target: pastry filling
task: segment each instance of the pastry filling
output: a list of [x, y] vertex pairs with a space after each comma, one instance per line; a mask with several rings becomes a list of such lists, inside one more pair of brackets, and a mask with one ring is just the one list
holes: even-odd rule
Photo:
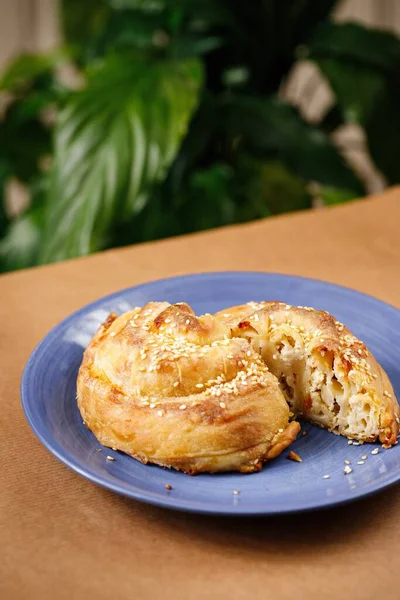
[[373, 439], [380, 433], [380, 414], [379, 403], [374, 399], [373, 392], [363, 388], [359, 388], [351, 370], [342, 359], [326, 348], [318, 346], [306, 348], [303, 337], [285, 323], [269, 332], [267, 337], [245, 334], [261, 355], [272, 374], [276, 376], [286, 399], [293, 413], [338, 434], [366, 440]]

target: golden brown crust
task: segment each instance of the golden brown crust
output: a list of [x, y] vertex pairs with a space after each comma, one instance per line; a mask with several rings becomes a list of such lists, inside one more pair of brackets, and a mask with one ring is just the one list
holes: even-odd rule
[[275, 377], [271, 375], [259, 355], [244, 338], [232, 338], [230, 325], [208, 314], [198, 318], [187, 304], [150, 303], [142, 309], [137, 308], [119, 317], [112, 314], [100, 328], [87, 348], [78, 376], [78, 405], [85, 422], [102, 444], [122, 451], [140, 460], [178, 469], [191, 473], [236, 470], [250, 472], [260, 469], [263, 462], [276, 456], [294, 440], [299, 430], [298, 423], [289, 423], [289, 409]]
[[[261, 354], [272, 372], [281, 379], [286, 396], [295, 412], [332, 430], [363, 441], [374, 441], [378, 438], [386, 447], [395, 443], [399, 432], [399, 406], [387, 375], [364, 344], [359, 340], [341, 323], [325, 311], [318, 311], [308, 307], [294, 307], [278, 302], [251, 304], [224, 310], [226, 321], [230, 323], [234, 335], [248, 339]], [[288, 367], [297, 377], [297, 382], [292, 382], [290, 390], [286, 379], [282, 380], [282, 376]], [[326, 380], [318, 380], [319, 391], [313, 383], [322, 372]], [[332, 420], [329, 425], [329, 405], [331, 401]], [[327, 416], [316, 414], [317, 407], [320, 412], [326, 410]], [[234, 322], [236, 317], [245, 314], [243, 318]], [[295, 397], [289, 398], [290, 392]]]

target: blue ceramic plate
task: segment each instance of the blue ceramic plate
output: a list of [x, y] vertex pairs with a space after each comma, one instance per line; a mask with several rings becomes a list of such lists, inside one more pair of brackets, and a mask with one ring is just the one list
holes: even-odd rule
[[[378, 443], [350, 447], [347, 440], [310, 425], [304, 425], [308, 435], [299, 437], [292, 447], [303, 459], [302, 464], [287, 460], [287, 452], [265, 466], [260, 473], [247, 475], [231, 474], [190, 476], [151, 465], [146, 466], [121, 453], [101, 448], [94, 436], [84, 427], [75, 400], [75, 381], [84, 350], [98, 326], [112, 310], [121, 313], [150, 301], [188, 302], [198, 314], [217, 311], [225, 307], [250, 301], [279, 300], [296, 305], [308, 305], [331, 312], [367, 344], [388, 373], [398, 397], [400, 397], [400, 371], [398, 356], [400, 344], [400, 311], [376, 299], [345, 288], [313, 280], [275, 274], [230, 272], [184, 276], [153, 282], [119, 292], [99, 300], [70, 316], [50, 332], [32, 353], [22, 378], [22, 401], [26, 416], [35, 434], [54, 455], [77, 473], [106, 488], [135, 499], [166, 507], [204, 513], [243, 515], [284, 513], [337, 505], [376, 492], [400, 480], [400, 445], [384, 451]], [[350, 460], [353, 471], [346, 476], [343, 471], [345, 458]], [[107, 454], [116, 458], [114, 462], [106, 460]], [[380, 448], [377, 455], [370, 454], [374, 448]], [[166, 490], [165, 484], [171, 484], [172, 490]], [[364, 464], [357, 464], [365, 454]]]

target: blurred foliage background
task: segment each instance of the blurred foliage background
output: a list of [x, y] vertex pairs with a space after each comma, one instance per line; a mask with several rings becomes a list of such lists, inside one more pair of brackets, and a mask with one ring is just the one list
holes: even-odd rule
[[[348, 122], [362, 126], [371, 159], [388, 184], [400, 183], [400, 109], [400, 40], [393, 34], [350, 23], [335, 23], [331, 16], [337, 0], [84, 0], [62, 0], [61, 15], [64, 45], [56, 51], [44, 54], [24, 54], [14, 60], [0, 77], [1, 108], [0, 119], [0, 272], [86, 255], [97, 250], [175, 235], [312, 207], [315, 203], [336, 204], [364, 195], [364, 183], [335, 143], [334, 132]], [[308, 118], [287, 100], [286, 84], [297, 64], [307, 59], [317, 66], [333, 92], [333, 102], [317, 120]], [[29, 204], [16, 215], [7, 208], [6, 191], [10, 179], [19, 181], [29, 189]]]

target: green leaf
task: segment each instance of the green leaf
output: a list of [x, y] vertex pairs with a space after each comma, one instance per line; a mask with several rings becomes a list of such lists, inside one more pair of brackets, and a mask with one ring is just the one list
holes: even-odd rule
[[343, 62], [333, 59], [321, 59], [316, 62], [328, 80], [341, 107], [344, 122], [365, 125], [372, 111], [386, 89], [386, 82], [385, 77], [378, 72], [358, 64], [349, 62]]
[[7, 160], [9, 172], [24, 182], [28, 182], [40, 172], [40, 159], [51, 152], [51, 138], [49, 129], [36, 116], [40, 111], [41, 105], [36, 112], [31, 104], [23, 98], [14, 101], [7, 107], [3, 119], [0, 123], [0, 139], [8, 141], [0, 149], [1, 155]]
[[141, 211], [146, 204], [154, 184], [164, 179], [166, 171], [174, 159], [196, 105], [201, 81], [201, 70], [197, 62], [175, 63], [162, 62], [158, 63], [128, 61], [122, 57], [111, 57], [90, 78], [87, 89], [76, 94], [59, 118], [55, 134], [55, 160], [48, 206], [46, 224], [41, 253], [41, 262], [55, 261], [86, 254], [104, 247], [113, 227]]
[[0, 240], [6, 231], [8, 226], [9, 221], [6, 210], [6, 186], [10, 175], [10, 171], [9, 166], [6, 160], [0, 158]]
[[107, 29], [109, 19], [112, 13], [110, 7], [100, 0], [61, 0], [61, 22], [63, 35], [65, 40], [73, 49], [75, 56], [79, 63], [85, 63], [99, 56], [98, 39], [104, 34]]
[[368, 146], [372, 157], [376, 165], [382, 172], [386, 178], [389, 184], [396, 184], [400, 183], [400, 170], [399, 166], [400, 146], [400, 88], [399, 81], [395, 83], [389, 83], [386, 92], [381, 94], [373, 109], [365, 126], [367, 137]]
[[217, 124], [219, 116], [215, 99], [208, 94], [204, 94], [199, 104], [199, 106], [190, 123], [188, 129], [187, 134], [184, 138], [178, 153], [169, 171], [166, 185], [169, 193], [173, 195], [178, 194], [183, 182], [202, 160], [216, 135], [217, 129]]
[[226, 100], [222, 103], [220, 125], [224, 133], [239, 140], [239, 145], [262, 156], [278, 158], [295, 174], [307, 181], [314, 181], [325, 185], [352, 190], [358, 195], [363, 195], [363, 186], [347, 164], [339, 151], [324, 132], [306, 123], [294, 108], [276, 99], [265, 99], [242, 96]]
[[240, 220], [249, 220], [294, 211], [306, 209], [311, 207], [311, 197], [307, 190], [306, 182], [289, 170], [285, 164], [278, 160], [261, 160], [249, 155], [239, 156], [239, 163], [237, 169], [237, 187], [240, 204]]
[[318, 190], [316, 195], [322, 200], [325, 205], [334, 205], [343, 203], [357, 198], [353, 191], [326, 186], [321, 186]]
[[43, 216], [43, 206], [34, 206], [26, 211], [21, 217], [12, 221], [4, 238], [0, 242], [0, 272], [5, 272], [29, 267], [37, 264], [38, 254], [41, 232], [41, 223]]
[[21, 54], [15, 60], [10, 63], [0, 80], [0, 90], [12, 92], [16, 92], [31, 85], [33, 81], [41, 77], [49, 75], [53, 70], [55, 66], [60, 60], [61, 56], [61, 52], [56, 52], [51, 54]]
[[320, 28], [310, 43], [310, 56], [321, 68], [333, 89], [345, 121], [359, 123], [365, 128], [369, 148], [372, 158], [389, 183], [400, 183], [398, 163], [398, 158], [400, 151], [400, 113], [398, 108], [400, 104], [400, 39], [391, 33], [369, 29], [353, 24], [330, 24]]
[[165, 0], [105, 0], [106, 3], [110, 5], [113, 9], [117, 10], [134, 9], [143, 9], [148, 12], [157, 12], [162, 10], [166, 4]]
[[33, 266], [36, 262], [37, 254], [40, 238], [40, 229], [31, 214], [28, 212], [21, 217], [13, 222], [10, 226], [6, 236], [0, 242], [0, 272], [5, 272]]
[[185, 231], [198, 230], [203, 230], [235, 222], [235, 208], [232, 183], [234, 175], [233, 169], [227, 164], [216, 163], [208, 168], [196, 170], [192, 173], [188, 186], [185, 192], [186, 198], [181, 198], [181, 207], [176, 211], [178, 220], [182, 222]]
[[353, 23], [335, 24], [330, 21], [319, 26], [308, 43], [309, 58], [318, 61], [322, 59], [335, 59], [375, 69], [381, 73], [398, 75], [400, 64], [400, 39], [394, 34], [386, 31], [371, 29], [361, 25]]

